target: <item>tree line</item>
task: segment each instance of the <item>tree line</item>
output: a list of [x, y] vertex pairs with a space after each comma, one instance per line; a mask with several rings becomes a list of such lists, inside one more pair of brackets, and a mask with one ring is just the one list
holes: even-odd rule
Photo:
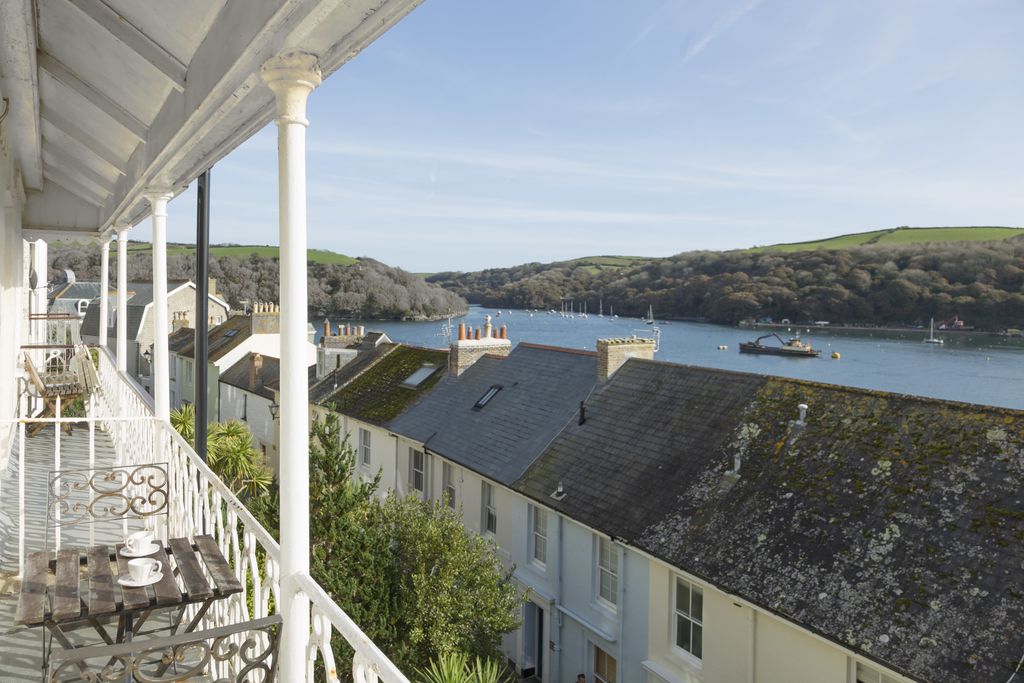
[[484, 306], [558, 310], [563, 299], [572, 299], [578, 307], [585, 302], [590, 312], [613, 307], [616, 314], [640, 316], [652, 305], [657, 317], [690, 318], [731, 325], [747, 319], [827, 320], [834, 324], [873, 325], [926, 323], [932, 316], [938, 321], [958, 316], [978, 328], [996, 330], [1024, 326], [1024, 237], [998, 241], [879, 245], [843, 249], [793, 252], [759, 251], [696, 251], [647, 260], [625, 267], [604, 267], [570, 261], [547, 264], [531, 263], [516, 267], [465, 273], [437, 273], [427, 280]]
[[[359, 319], [432, 319], [465, 313], [467, 302], [457, 295], [408, 272], [368, 258], [362, 258], [352, 265], [308, 263], [308, 301], [310, 313]], [[209, 275], [217, 280], [217, 292], [234, 308], [241, 308], [244, 301], [278, 301], [280, 266], [278, 259], [253, 254], [247, 258], [224, 256], [210, 258]], [[49, 246], [50, 283], [62, 281], [65, 268], [74, 271], [77, 279], [97, 281], [100, 276], [100, 252], [94, 247], [71, 243], [54, 243]], [[195, 254], [176, 253], [167, 255], [168, 280], [172, 281], [195, 280]], [[152, 263], [150, 251], [130, 251], [127, 267], [129, 282], [147, 282], [151, 279]], [[116, 267], [111, 263], [111, 287], [116, 284]]]

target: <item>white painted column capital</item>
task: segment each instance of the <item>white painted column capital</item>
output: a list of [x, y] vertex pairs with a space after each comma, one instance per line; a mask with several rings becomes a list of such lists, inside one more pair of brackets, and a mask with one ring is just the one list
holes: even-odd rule
[[275, 95], [277, 114], [276, 120], [278, 124], [298, 124], [305, 127], [309, 124], [306, 115], [306, 104], [308, 96], [322, 81], [322, 74], [318, 64], [318, 56], [303, 52], [288, 52], [276, 56], [268, 60], [261, 69], [261, 77]]
[[173, 191], [167, 187], [155, 187], [147, 188], [143, 195], [150, 204], [153, 216], [167, 216], [167, 204], [174, 196]]
[[306, 102], [309, 94], [322, 80], [316, 56], [292, 51], [270, 59], [262, 67], [261, 76], [276, 96], [279, 178], [281, 351], [279, 480], [281, 504], [280, 524], [282, 615], [284, 620], [280, 648], [279, 679], [287, 681], [299, 681], [305, 678], [306, 648], [310, 635], [310, 603], [293, 579], [309, 571], [309, 475], [308, 384], [306, 376], [307, 277], [306, 172], [305, 166]]
[[[152, 266], [154, 336], [150, 370], [156, 418], [169, 421], [169, 373], [167, 267], [166, 234], [167, 204], [173, 196], [173, 191], [164, 187], [150, 187], [143, 194], [151, 205], [152, 233]], [[145, 349], [140, 349], [140, 354], [144, 353]]]
[[115, 225], [114, 229], [117, 235], [118, 252], [117, 267], [117, 283], [116, 356], [117, 369], [122, 372], [126, 372], [127, 334], [126, 322], [127, 318], [127, 243], [130, 226], [122, 225]]

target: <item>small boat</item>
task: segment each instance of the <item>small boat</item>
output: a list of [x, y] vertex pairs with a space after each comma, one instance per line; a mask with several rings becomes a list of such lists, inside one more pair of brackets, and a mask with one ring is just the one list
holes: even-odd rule
[[934, 318], [931, 318], [928, 338], [925, 339], [924, 342], [930, 344], [942, 344], [945, 342], [940, 338], [935, 337], [934, 332]]
[[[753, 341], [740, 344], [739, 349], [740, 353], [744, 353], [768, 355], [778, 355], [792, 357], [820, 357], [820, 350], [815, 349], [808, 344], [800, 340], [799, 336], [793, 337], [787, 342], [773, 332], [762, 336]], [[770, 346], [762, 344], [761, 340], [774, 336], [780, 342], [781, 346]]]
[[649, 306], [648, 314], [643, 319], [644, 323], [649, 325], [653, 325], [655, 321], [654, 322], [653, 310], [653, 306]]

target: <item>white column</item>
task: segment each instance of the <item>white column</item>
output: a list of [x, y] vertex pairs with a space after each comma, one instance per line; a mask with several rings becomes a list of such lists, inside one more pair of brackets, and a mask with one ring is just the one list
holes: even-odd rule
[[309, 600], [295, 585], [294, 576], [309, 572], [309, 546], [308, 393], [305, 345], [307, 321], [307, 247], [305, 163], [306, 101], [309, 93], [322, 82], [316, 56], [292, 51], [270, 59], [262, 68], [262, 78], [275, 94], [278, 132], [280, 250], [281, 277], [280, 288], [281, 325], [280, 442], [280, 521], [282, 614], [283, 621], [280, 680], [299, 681], [305, 678], [305, 647], [310, 635]]
[[108, 341], [108, 311], [109, 305], [107, 293], [109, 290], [109, 237], [106, 235], [102, 235], [99, 240], [101, 251], [100, 299], [99, 320], [99, 336], [98, 345], [103, 348], [107, 347]]
[[116, 227], [118, 248], [118, 258], [117, 262], [118, 270], [117, 313], [116, 327], [117, 331], [116, 351], [117, 369], [121, 372], [126, 372], [127, 348], [127, 244], [129, 226]]
[[151, 206], [152, 212], [152, 266], [154, 337], [151, 369], [155, 414], [158, 419], [169, 420], [169, 374], [167, 278], [166, 228], [167, 204], [173, 195], [168, 189], [151, 189], [145, 195]]
[[[48, 310], [48, 243], [42, 239], [33, 241], [33, 261], [30, 265], [31, 269], [35, 271], [37, 277], [36, 286], [30, 292], [32, 312], [36, 314], [45, 314]], [[37, 343], [46, 343], [50, 341], [47, 336], [47, 321], [43, 319], [36, 319], [30, 326], [30, 339]], [[62, 338], [56, 343], [64, 343]]]

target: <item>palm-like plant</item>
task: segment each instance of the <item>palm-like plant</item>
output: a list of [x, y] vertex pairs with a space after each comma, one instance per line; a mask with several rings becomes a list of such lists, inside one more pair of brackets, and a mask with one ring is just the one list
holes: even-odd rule
[[262, 455], [254, 448], [252, 434], [242, 422], [235, 420], [211, 425], [207, 448], [207, 463], [235, 492], [248, 497], [265, 493], [272, 482], [272, 475], [263, 461]]
[[190, 445], [194, 446], [195, 430], [195, 410], [193, 404], [184, 404], [181, 408], [170, 411], [170, 421], [172, 426]]
[[477, 657], [471, 662], [465, 653], [455, 652], [441, 653], [427, 668], [416, 670], [421, 683], [504, 683], [510, 679], [500, 664], [494, 660], [485, 660]]

